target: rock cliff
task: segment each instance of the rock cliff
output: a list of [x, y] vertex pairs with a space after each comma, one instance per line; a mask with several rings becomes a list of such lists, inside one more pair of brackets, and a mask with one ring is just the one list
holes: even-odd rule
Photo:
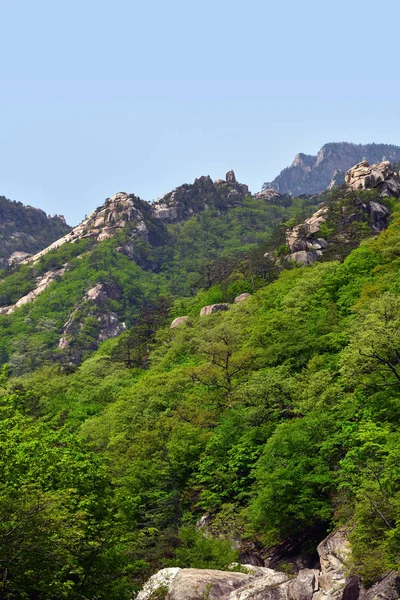
[[301, 154], [296, 156], [291, 166], [284, 169], [272, 182], [268, 182], [263, 185], [263, 189], [271, 188], [282, 194], [290, 194], [294, 196], [304, 194], [317, 194], [327, 189], [331, 182], [341, 183], [343, 174], [354, 165], [365, 159], [371, 163], [378, 163], [384, 160], [395, 162], [400, 161], [400, 147], [394, 145], [376, 144], [356, 145], [358, 144], [344, 143], [329, 143], [324, 145], [316, 156]]
[[[322, 256], [329, 243], [337, 243], [339, 235], [346, 242], [346, 228], [353, 223], [365, 221], [370, 226], [372, 233], [379, 233], [388, 226], [389, 211], [385, 205], [380, 202], [366, 198], [356, 192], [375, 189], [379, 193], [377, 197], [400, 196], [400, 177], [392, 170], [388, 161], [371, 165], [366, 161], [362, 161], [347, 171], [344, 177], [348, 190], [346, 194], [348, 200], [340, 209], [340, 218], [336, 213], [336, 223], [334, 223], [333, 214], [337, 208], [335, 204], [321, 206], [318, 211], [304, 222], [287, 231], [286, 236], [286, 244], [291, 252], [286, 257], [304, 265], [309, 265]], [[329, 242], [320, 234], [321, 226], [326, 222], [338, 230], [330, 233], [335, 234]]]

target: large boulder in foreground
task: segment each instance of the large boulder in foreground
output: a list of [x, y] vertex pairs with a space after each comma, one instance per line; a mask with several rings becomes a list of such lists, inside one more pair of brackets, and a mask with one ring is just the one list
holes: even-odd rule
[[172, 582], [171, 586], [165, 600], [203, 600], [215, 600], [227, 597], [231, 592], [247, 583], [251, 577], [247, 574], [236, 572], [212, 570], [210, 569], [181, 569]]

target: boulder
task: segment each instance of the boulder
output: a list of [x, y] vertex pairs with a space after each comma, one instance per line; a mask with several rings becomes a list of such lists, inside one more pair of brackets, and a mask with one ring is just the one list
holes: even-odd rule
[[138, 594], [134, 600], [149, 600], [155, 593], [158, 590], [164, 589], [165, 591], [169, 591], [174, 580], [177, 575], [181, 570], [179, 567], [174, 567], [170, 568], [166, 568], [162, 569], [153, 575], [145, 584], [142, 589]]
[[99, 303], [104, 303], [107, 299], [107, 294], [105, 291], [103, 284], [99, 283], [98, 283], [86, 293], [86, 298], [91, 301]]
[[200, 312], [200, 317], [207, 316], [216, 312], [229, 310], [228, 309], [229, 307], [227, 303], [221, 303], [217, 304], [209, 305], [202, 307], [202, 308]]
[[299, 263], [305, 266], [309, 265], [316, 261], [322, 254], [322, 250], [313, 250], [309, 251], [301, 250], [303, 251], [298, 251], [290, 254], [287, 258], [291, 260]]
[[171, 329], [178, 327], [186, 322], [189, 318], [188, 316], [180, 316], [182, 317], [178, 317], [173, 320], [170, 326], [170, 330]]
[[[264, 568], [263, 571], [269, 571], [269, 573], [264, 573], [261, 577], [257, 577], [243, 585], [228, 596], [228, 600], [259, 600], [263, 599], [280, 600], [288, 600], [289, 596], [289, 590], [287, 585], [280, 585], [288, 582], [289, 578], [287, 574], [278, 572], [271, 569]], [[251, 573], [251, 567], [249, 567], [249, 573]]]
[[249, 293], [243, 293], [234, 298], [234, 303], [239, 303], [248, 299], [252, 295]]
[[356, 190], [372, 188], [377, 187], [379, 183], [383, 183], [387, 179], [393, 174], [390, 168], [390, 161], [384, 161], [370, 166], [366, 160], [363, 160], [347, 171], [345, 175], [345, 183], [349, 186]]
[[231, 592], [240, 587], [251, 579], [251, 576], [243, 573], [205, 569], [181, 569], [174, 578], [169, 589], [166, 600], [205, 600], [203, 599], [212, 600], [227, 597]]
[[318, 570], [312, 569], [302, 569], [294, 579], [290, 581], [288, 585], [289, 597], [295, 600], [312, 600], [313, 595], [318, 589], [318, 576], [319, 574]]
[[270, 188], [266, 188], [260, 192], [255, 195], [256, 200], [263, 200], [267, 202], [276, 202], [282, 196], [275, 190]]

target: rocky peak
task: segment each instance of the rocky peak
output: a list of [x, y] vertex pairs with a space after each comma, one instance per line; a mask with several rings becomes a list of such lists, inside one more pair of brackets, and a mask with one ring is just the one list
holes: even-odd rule
[[310, 171], [315, 164], [316, 162], [316, 158], [315, 156], [307, 155], [303, 153], [298, 153], [300, 154], [297, 154], [292, 164], [293, 167], [296, 167], [302, 169], [306, 171]]
[[103, 205], [93, 211], [87, 218], [65, 235], [40, 252], [22, 262], [36, 261], [43, 255], [50, 251], [58, 248], [65, 243], [72, 242], [85, 238], [92, 238], [99, 242], [111, 237], [116, 233], [116, 231], [123, 228], [129, 223], [133, 223], [133, 235], [147, 239], [148, 233], [145, 221], [144, 213], [149, 209], [149, 204], [141, 200], [132, 194], [128, 194], [124, 192], [119, 192], [106, 200]]
[[236, 180], [235, 174], [233, 170], [227, 171], [225, 179], [227, 183], [235, 184], [237, 183]]
[[381, 144], [372, 144], [360, 145], [342, 142], [340, 143], [328, 143], [321, 148], [316, 156], [298, 154], [291, 166], [284, 169], [272, 182], [268, 182], [263, 185], [263, 189], [270, 188], [274, 189], [282, 194], [289, 194], [296, 195], [321, 193], [327, 189], [336, 171], [346, 172], [350, 168], [364, 159], [372, 163], [379, 163], [385, 159], [394, 162], [400, 161], [400, 146]]
[[240, 204], [245, 196], [249, 194], [248, 186], [237, 182], [233, 169], [226, 174], [225, 180], [219, 179], [213, 182], [209, 176], [203, 176], [195, 179], [194, 184], [185, 184], [177, 188], [156, 201], [152, 205], [152, 213], [154, 217], [163, 221], [174, 222], [184, 220], [199, 212], [206, 210], [212, 207], [218, 210], [225, 210], [231, 208]]

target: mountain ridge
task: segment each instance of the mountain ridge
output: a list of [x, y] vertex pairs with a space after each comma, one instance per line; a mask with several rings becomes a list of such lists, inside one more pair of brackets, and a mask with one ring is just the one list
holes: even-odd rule
[[68, 232], [71, 228], [67, 224], [63, 216], [59, 215], [50, 216], [40, 209], [14, 201], [8, 199], [4, 196], [0, 196], [0, 268], [22, 259], [26, 255], [37, 252]]
[[388, 144], [355, 144], [347, 142], [331, 142], [322, 146], [316, 155], [309, 155], [302, 153], [297, 154], [291, 166], [285, 167], [274, 180], [263, 184], [262, 189], [273, 189], [282, 194], [289, 194], [294, 195], [320, 193], [328, 188], [336, 172], [340, 172], [344, 183], [344, 173], [353, 166], [365, 159], [370, 163], [379, 163], [385, 160], [396, 163], [400, 161], [400, 146]]

